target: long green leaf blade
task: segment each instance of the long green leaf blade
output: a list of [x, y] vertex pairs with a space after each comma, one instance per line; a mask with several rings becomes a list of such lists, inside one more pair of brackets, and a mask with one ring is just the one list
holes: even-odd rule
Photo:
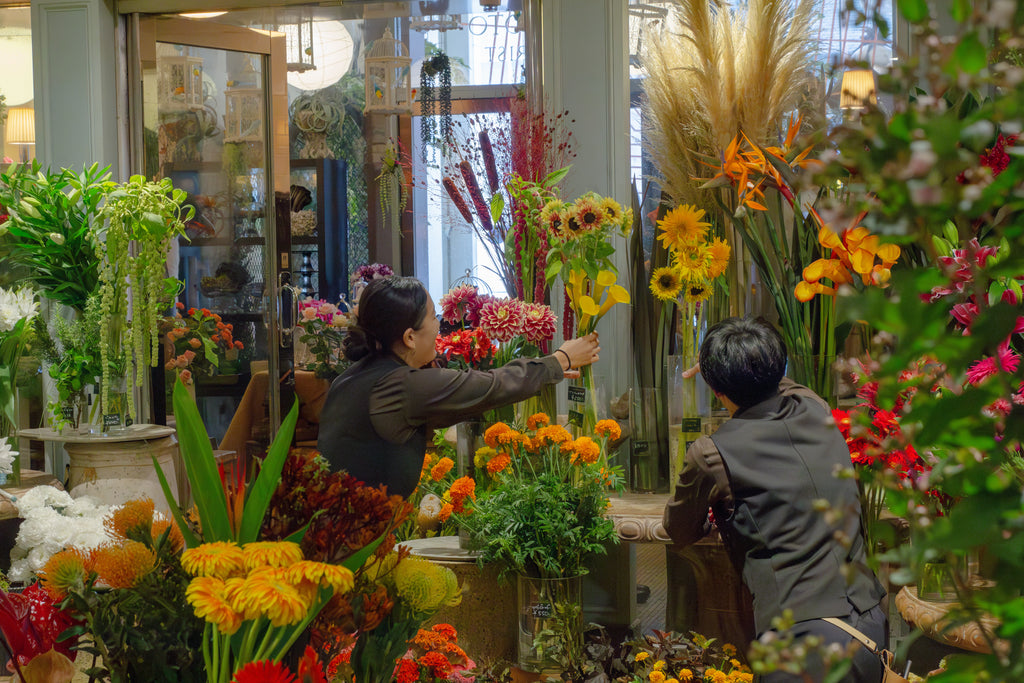
[[203, 538], [206, 542], [235, 540], [229, 521], [225, 496], [206, 429], [201, 419], [196, 404], [179, 378], [174, 386], [173, 401], [179, 446], [201, 522]]
[[272, 444], [248, 495], [243, 511], [238, 540], [240, 544], [256, 541], [268, 506], [272, 496], [278, 485], [285, 460], [288, 455], [298, 416], [298, 401], [295, 401]]
[[190, 548], [197, 547], [201, 542], [199, 538], [194, 534], [184, 518], [184, 515], [178, 503], [174, 498], [165, 475], [155, 455], [151, 455], [160, 485], [164, 493], [169, 509], [179, 528], [184, 538], [186, 546]]

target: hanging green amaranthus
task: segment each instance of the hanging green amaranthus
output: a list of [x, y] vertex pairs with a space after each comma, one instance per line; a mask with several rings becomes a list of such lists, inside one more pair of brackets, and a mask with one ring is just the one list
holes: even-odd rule
[[[146, 366], [156, 366], [158, 351], [158, 319], [170, 305], [182, 284], [178, 279], [166, 276], [165, 263], [171, 241], [184, 233], [185, 224], [195, 214], [192, 207], [182, 207], [187, 193], [173, 187], [169, 178], [149, 183], [143, 176], [135, 175], [110, 193], [103, 209], [106, 225], [99, 228], [97, 252], [100, 259], [99, 294], [108, 325], [101, 327], [100, 344], [103, 372], [101, 399], [104, 406], [109, 405], [109, 390], [112, 371], [122, 371], [127, 378], [134, 372], [136, 386], [142, 386]], [[128, 391], [129, 413], [134, 412], [132, 393]]]

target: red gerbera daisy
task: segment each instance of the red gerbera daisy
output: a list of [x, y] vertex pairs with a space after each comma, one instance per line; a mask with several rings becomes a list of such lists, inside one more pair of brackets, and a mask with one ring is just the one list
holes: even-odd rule
[[265, 660], [248, 663], [237, 671], [233, 679], [233, 683], [296, 683], [296, 678], [282, 663]]

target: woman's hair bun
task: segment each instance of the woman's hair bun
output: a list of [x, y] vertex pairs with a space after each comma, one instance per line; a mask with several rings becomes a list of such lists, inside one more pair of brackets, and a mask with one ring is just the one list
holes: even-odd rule
[[342, 343], [343, 352], [346, 358], [350, 361], [355, 362], [369, 355], [373, 349], [375, 345], [369, 338], [365, 330], [357, 324], [349, 325]]

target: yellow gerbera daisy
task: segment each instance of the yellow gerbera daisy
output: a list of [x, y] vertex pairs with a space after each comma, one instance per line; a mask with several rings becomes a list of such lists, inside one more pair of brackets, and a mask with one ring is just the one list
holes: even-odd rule
[[687, 669], [682, 669], [679, 673], [679, 680], [685, 683], [690, 683], [693, 679], [693, 674], [691, 670]]
[[304, 559], [302, 551], [298, 544], [286, 541], [274, 542], [270, 541], [248, 543], [243, 547], [244, 563], [246, 570], [250, 572], [256, 569], [267, 567], [288, 567]]
[[292, 565], [286, 569], [286, 576], [291, 583], [298, 584], [304, 580], [319, 586], [329, 586], [337, 593], [344, 593], [350, 591], [354, 585], [354, 577], [352, 572], [343, 566], [304, 560]]
[[675, 299], [679, 292], [682, 286], [682, 280], [675, 269], [668, 267], [661, 267], [654, 271], [650, 284], [650, 288], [653, 294], [660, 300], [667, 301]]
[[222, 578], [227, 578], [235, 574], [244, 573], [244, 555], [242, 549], [236, 543], [225, 541], [218, 541], [203, 544], [195, 548], [188, 549], [183, 552], [181, 558], [182, 567], [193, 576], [208, 576]]
[[287, 578], [286, 569], [262, 569], [250, 574], [240, 586], [232, 601], [232, 607], [247, 620], [266, 616], [273, 626], [279, 627], [299, 623], [308, 613], [311, 604]]
[[683, 204], [668, 212], [662, 220], [658, 222], [658, 227], [661, 231], [658, 237], [667, 248], [677, 251], [689, 245], [704, 239], [710, 224], [700, 220], [705, 215], [705, 211], [690, 205]]
[[188, 603], [192, 605], [197, 616], [214, 625], [221, 634], [230, 635], [236, 633], [243, 621], [242, 615], [232, 608], [228, 598], [227, 587], [223, 579], [207, 576], [193, 578], [186, 590], [186, 598]]

